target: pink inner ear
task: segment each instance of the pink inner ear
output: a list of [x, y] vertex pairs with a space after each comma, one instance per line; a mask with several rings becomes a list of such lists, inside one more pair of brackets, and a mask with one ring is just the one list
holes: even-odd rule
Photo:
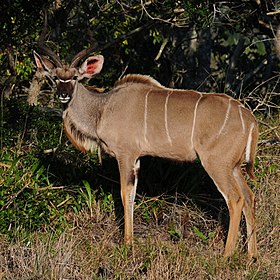
[[40, 60], [37, 56], [35, 56], [35, 60], [36, 64], [39, 69], [43, 69], [43, 66]]
[[97, 67], [98, 60], [96, 59], [91, 59], [93, 60], [89, 60], [87, 63], [87, 69], [86, 74], [93, 74], [95, 71]]

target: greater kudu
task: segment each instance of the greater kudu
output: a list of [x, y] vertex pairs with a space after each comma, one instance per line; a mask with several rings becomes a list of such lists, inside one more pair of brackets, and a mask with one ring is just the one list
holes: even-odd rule
[[124, 218], [125, 222], [124, 241], [127, 245], [133, 242], [133, 209], [140, 164], [139, 158], [146, 155], [155, 156], [180, 161], [194, 161], [198, 156], [205, 169], [213, 180], [226, 201], [229, 210], [230, 220], [229, 229], [224, 253], [225, 257], [231, 255], [236, 246], [242, 209], [245, 216], [247, 226], [248, 246], [249, 257], [257, 258], [254, 196], [242, 175], [241, 164], [245, 159], [247, 172], [252, 179], [254, 178], [253, 168], [258, 136], [258, 125], [252, 113], [238, 101], [224, 94], [207, 94], [191, 90], [178, 90], [165, 87], [151, 77], [142, 75], [128, 75], [117, 81], [111, 91], [102, 94], [89, 90], [78, 81], [84, 78], [90, 78], [101, 71], [103, 64], [103, 55], [90, 56], [77, 68], [79, 60], [90, 52], [86, 50], [76, 55], [71, 64], [64, 64], [52, 51], [47, 50], [48, 57], [34, 53], [37, 66], [41, 72], [56, 79], [58, 95], [65, 108], [63, 115], [65, 131], [72, 143], [81, 151], [94, 151], [98, 145], [104, 151], [117, 159], [120, 174], [121, 196], [124, 208]]

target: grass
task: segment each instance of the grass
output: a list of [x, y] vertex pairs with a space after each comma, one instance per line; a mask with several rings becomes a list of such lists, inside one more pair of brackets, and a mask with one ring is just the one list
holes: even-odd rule
[[[225, 204], [198, 162], [193, 165], [180, 165], [156, 159], [145, 158], [143, 162], [135, 208], [135, 245], [133, 249], [122, 245], [122, 211], [119, 193], [118, 172], [115, 162], [106, 158], [102, 166], [98, 163], [95, 155], [84, 155], [74, 150], [63, 135], [60, 118], [42, 112], [37, 108], [31, 109], [12, 101], [5, 107], [1, 128], [0, 191], [0, 279], [198, 279], [280, 279], [280, 226], [279, 173], [280, 161], [279, 142], [271, 140], [279, 140], [279, 121], [277, 117], [271, 118], [258, 117], [261, 127], [261, 135], [256, 165], [257, 184], [250, 182], [251, 186], [256, 196], [259, 258], [256, 263], [248, 262], [246, 254], [246, 243], [243, 232], [241, 230], [237, 252], [232, 257], [226, 260], [222, 257], [228, 218]], [[16, 118], [16, 122], [11, 122], [10, 118]]]

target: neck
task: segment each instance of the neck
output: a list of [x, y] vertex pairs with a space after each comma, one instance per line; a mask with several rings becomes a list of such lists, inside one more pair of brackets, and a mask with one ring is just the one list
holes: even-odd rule
[[99, 124], [104, 106], [108, 101], [111, 95], [105, 94], [95, 93], [86, 89], [82, 84], [77, 83], [74, 90], [72, 99], [63, 114], [64, 126], [66, 133], [73, 144], [80, 150], [84, 152], [91, 150], [91, 151], [96, 150], [97, 146], [99, 143], [99, 138], [97, 134], [97, 128]]

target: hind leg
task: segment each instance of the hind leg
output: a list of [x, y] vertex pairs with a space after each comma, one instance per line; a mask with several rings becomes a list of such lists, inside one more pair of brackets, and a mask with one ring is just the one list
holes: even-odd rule
[[235, 249], [238, 237], [238, 233], [239, 229], [242, 212], [244, 205], [244, 196], [240, 189], [239, 185], [233, 175], [233, 169], [228, 167], [226, 163], [224, 164], [215, 160], [207, 161], [202, 162], [204, 167], [207, 172], [214, 182], [220, 192], [223, 196], [227, 204], [229, 212], [230, 220], [228, 234], [224, 252], [224, 256], [226, 257], [231, 256]]
[[248, 253], [250, 258], [256, 259], [257, 257], [256, 233], [255, 216], [255, 200], [254, 195], [250, 188], [249, 187], [243, 176], [240, 166], [239, 165], [234, 168], [233, 174], [243, 193], [245, 199], [244, 201], [244, 205], [243, 212], [245, 217], [247, 230], [248, 248]]

